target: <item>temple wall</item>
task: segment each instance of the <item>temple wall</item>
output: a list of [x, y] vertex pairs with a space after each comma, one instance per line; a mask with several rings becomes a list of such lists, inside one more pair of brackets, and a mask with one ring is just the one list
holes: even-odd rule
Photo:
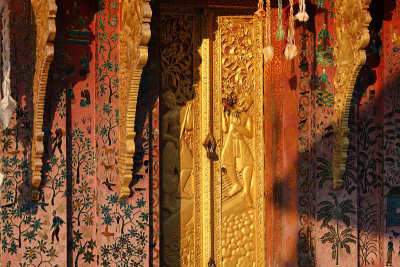
[[[160, 207], [159, 96], [160, 81], [159, 12], [155, 4], [152, 28], [154, 35], [149, 45], [149, 60], [142, 79], [136, 118], [136, 149], [131, 198], [118, 200], [119, 180], [119, 55], [118, 39], [121, 28], [121, 2], [116, 0], [81, 1], [66, 0], [58, 1], [57, 26], [55, 53], [49, 76], [44, 119], [44, 144], [42, 193], [38, 202], [31, 201], [30, 183], [31, 119], [33, 115], [31, 91], [34, 69], [32, 14], [29, 0], [9, 0], [11, 9], [12, 95], [19, 103], [9, 128], [1, 131], [0, 138], [2, 172], [5, 176], [1, 194], [1, 244], [0, 265], [44, 266], [131, 266], [160, 266]], [[296, 22], [296, 42], [300, 54], [291, 62], [283, 57], [285, 43], [275, 38], [277, 9], [273, 7], [273, 44], [275, 48], [275, 57], [272, 63], [265, 64], [265, 99], [266, 175], [266, 202], [267, 212], [266, 255], [268, 262], [275, 266], [385, 266], [391, 262], [394, 267], [400, 264], [400, 226], [397, 207], [387, 207], [388, 200], [396, 200], [395, 186], [400, 186], [400, 68], [398, 63], [400, 58], [400, 4], [396, 1], [385, 1], [382, 8], [378, 0], [371, 3], [372, 22], [370, 28], [371, 41], [367, 49], [367, 62], [359, 74], [354, 92], [350, 116], [350, 135], [349, 156], [342, 190], [332, 190], [334, 99], [335, 93], [333, 51], [336, 38], [334, 0], [307, 2], [307, 11], [311, 18], [306, 24]], [[283, 13], [287, 19], [288, 7]]]
[[152, 137], [150, 124], [157, 125], [156, 119], [149, 120], [153, 113], [153, 106], [149, 106], [151, 89], [140, 93], [140, 102], [137, 117], [137, 144], [133, 180], [133, 195], [126, 200], [118, 198], [119, 184], [118, 164], [119, 110], [119, 49], [118, 45], [121, 5], [119, 1], [57, 1], [57, 36], [55, 42], [55, 55], [49, 74], [44, 122], [44, 138], [45, 152], [43, 159], [42, 193], [38, 202], [31, 202], [30, 183], [30, 149], [32, 106], [31, 86], [34, 68], [34, 44], [31, 40], [35, 33], [31, 29], [31, 10], [30, 1], [10, 0], [11, 15], [12, 93], [18, 101], [18, 107], [9, 128], [1, 132], [2, 170], [6, 177], [2, 189], [1, 237], [2, 243], [1, 263], [5, 266], [20, 264], [24, 266], [132, 266], [148, 266], [149, 252], [149, 215], [150, 211], [149, 187], [149, 147]]

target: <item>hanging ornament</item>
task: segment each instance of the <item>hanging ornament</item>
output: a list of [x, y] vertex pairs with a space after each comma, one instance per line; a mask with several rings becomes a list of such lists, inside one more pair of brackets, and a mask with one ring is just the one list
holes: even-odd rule
[[266, 37], [266, 41], [264, 49], [263, 48], [264, 59], [268, 62], [272, 60], [274, 56], [274, 48], [271, 44], [271, 13], [270, 0], [266, 0], [266, 23], [265, 27]]
[[2, 22], [3, 26], [2, 33], [2, 44], [3, 74], [3, 82], [2, 84], [3, 98], [0, 103], [0, 116], [2, 123], [4, 129], [8, 127], [10, 121], [16, 107], [16, 102], [11, 96], [11, 87], [10, 74], [11, 70], [10, 55], [10, 42], [9, 19], [9, 15], [10, 11], [8, 7], [7, 1], [2, 1], [0, 4], [0, 10], [2, 13]]
[[308, 21], [309, 17], [309, 16], [306, 11], [306, 5], [305, 0], [299, 0], [299, 11], [296, 15], [295, 17], [300, 21], [304, 22]]
[[285, 54], [286, 59], [291, 60], [297, 55], [298, 51], [297, 52], [297, 47], [295, 44], [295, 40], [294, 36], [295, 32], [294, 25], [293, 4], [293, 0], [290, 0], [290, 6], [289, 23], [289, 27], [287, 39], [287, 43], [284, 54]]
[[263, 7], [264, 3], [264, 0], [259, 0], [258, 7], [258, 9], [255, 13], [256, 16], [261, 16], [259, 17], [263, 16], [264, 11]]
[[276, 36], [278, 40], [283, 40], [284, 38], [285, 31], [283, 29], [283, 21], [282, 17], [283, 15], [282, 0], [278, 0], [278, 27], [276, 32]]

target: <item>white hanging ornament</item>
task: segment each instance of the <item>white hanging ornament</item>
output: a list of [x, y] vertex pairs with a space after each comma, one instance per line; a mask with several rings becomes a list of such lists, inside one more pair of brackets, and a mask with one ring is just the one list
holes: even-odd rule
[[289, 24], [289, 28], [287, 38], [287, 44], [285, 49], [284, 54], [287, 60], [292, 60], [298, 53], [297, 47], [295, 44], [295, 40], [294, 36], [295, 32], [294, 25], [293, 6], [293, 0], [290, 0], [290, 7]]
[[263, 49], [263, 53], [265, 61], [268, 61], [266, 62], [272, 61], [272, 60], [274, 56], [274, 47], [272, 46], [268, 46]]
[[300, 0], [299, 3], [299, 11], [296, 15], [295, 17], [300, 21], [304, 22], [308, 21], [309, 17], [309, 16], [306, 11], [306, 5], [305, 0]]
[[265, 26], [266, 38], [266, 44], [263, 50], [264, 59], [268, 62], [273, 60], [274, 55], [274, 48], [271, 44], [271, 25], [270, 16], [271, 12], [270, 5], [270, 0], [267, 0], [266, 3], [266, 22]]
[[297, 56], [298, 53], [297, 46], [292, 44], [287, 44], [286, 48], [285, 49], [284, 54], [286, 58], [286, 59], [291, 60], [296, 56]]
[[0, 103], [0, 116], [2, 123], [3, 129], [7, 128], [17, 105], [17, 103], [11, 96], [11, 89], [10, 74], [11, 70], [10, 55], [10, 42], [9, 19], [9, 15], [10, 11], [8, 8], [7, 1], [2, 1], [0, 4], [1, 5], [0, 10], [2, 10], [2, 21], [3, 25], [2, 36], [2, 45], [3, 53], [2, 51], [3, 65], [3, 79], [4, 79], [2, 84], [3, 98]]

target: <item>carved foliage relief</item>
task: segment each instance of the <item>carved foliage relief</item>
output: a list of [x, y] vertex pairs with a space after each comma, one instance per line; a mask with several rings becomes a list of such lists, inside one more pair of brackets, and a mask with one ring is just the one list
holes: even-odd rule
[[32, 0], [31, 2], [34, 15], [36, 38], [36, 60], [33, 87], [33, 106], [34, 104], [33, 127], [32, 154], [31, 158], [32, 164], [32, 177], [33, 199], [38, 200], [38, 188], [41, 182], [42, 156], [44, 151], [43, 140], [44, 134], [42, 130], [44, 110], [46, 90], [49, 69], [54, 55], [54, 49], [53, 40], [54, 42], [56, 32], [55, 19], [57, 8], [56, 4], [54, 0], [48, 0], [44, 1], [38, 0]]
[[263, 100], [263, 74], [261, 22], [250, 16], [221, 16], [217, 18], [216, 39], [214, 46], [214, 116], [214, 132], [216, 140], [221, 140], [220, 160], [214, 169], [215, 177], [222, 177], [215, 181], [215, 226], [214, 226], [217, 243], [215, 250], [217, 264], [223, 266], [245, 266], [252, 261], [257, 266], [265, 266], [264, 185], [264, 173]]
[[371, 18], [367, 10], [371, 1], [369, 0], [351, 0], [345, 1], [335, 1], [335, 17], [337, 40], [335, 48], [335, 65], [336, 69], [335, 80], [335, 86], [336, 90], [335, 99], [335, 129], [334, 160], [334, 189], [341, 189], [343, 181], [342, 177], [345, 171], [347, 156], [347, 150], [349, 143], [348, 137], [349, 131], [348, 123], [350, 108], [350, 104], [357, 76], [361, 68], [365, 64], [366, 58], [365, 49], [369, 41], [369, 36], [368, 27], [371, 21]]
[[193, 15], [180, 15], [164, 14], [161, 23], [162, 31], [161, 56], [162, 72], [161, 76], [162, 80], [162, 91], [172, 91], [176, 95], [177, 103], [182, 104], [192, 97], [193, 73], [193, 28], [194, 26]]

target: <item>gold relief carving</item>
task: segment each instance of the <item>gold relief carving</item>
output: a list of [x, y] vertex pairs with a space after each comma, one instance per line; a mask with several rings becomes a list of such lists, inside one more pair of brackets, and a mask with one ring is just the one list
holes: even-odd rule
[[164, 7], [161, 11], [161, 24], [162, 92], [162, 101], [163, 105], [161, 138], [163, 142], [161, 166], [162, 196], [162, 218], [161, 222], [163, 231], [162, 256], [162, 266], [200, 266], [202, 253], [201, 236], [201, 158], [201, 112], [202, 108], [200, 103], [201, 99], [198, 82], [200, 75], [197, 68], [200, 64], [200, 56], [194, 47], [199, 48], [201, 43], [200, 16], [190, 9], [176, 9], [172, 10]]
[[193, 237], [194, 233], [193, 206], [194, 202], [193, 177], [193, 151], [192, 147], [193, 137], [193, 105], [192, 101], [188, 102], [185, 106], [176, 105], [176, 98], [173, 92], [167, 91], [162, 96], [163, 104], [167, 107], [167, 111], [162, 115], [162, 128], [161, 139], [166, 143], [162, 152], [162, 170], [163, 196], [162, 207], [164, 211], [163, 223], [164, 234], [163, 243], [164, 254], [163, 261], [166, 266], [193, 266], [194, 262], [194, 242]]
[[134, 128], [136, 113], [136, 108], [140, 82], [142, 71], [148, 59], [148, 49], [147, 45], [151, 37], [150, 24], [152, 13], [148, 0], [124, 0], [122, 10], [122, 27], [120, 41], [120, 74], [121, 78], [120, 99], [120, 115], [119, 134], [120, 158], [119, 162], [120, 176], [120, 198], [124, 198], [129, 197], [131, 192], [129, 186], [132, 180], [133, 157], [135, 152], [135, 144], [134, 139], [136, 135]]
[[[222, 151], [221, 157], [222, 167], [222, 172], [229, 178], [231, 186], [227, 194], [229, 198], [240, 192], [242, 197], [247, 203], [249, 207], [253, 208], [253, 201], [250, 193], [250, 189], [253, 179], [254, 160], [249, 146], [247, 142], [252, 142], [254, 135], [254, 126], [252, 117], [247, 113], [252, 105], [253, 104], [253, 100], [251, 96], [247, 94], [240, 94], [236, 103], [231, 102], [232, 105], [228, 105], [224, 106], [224, 110], [222, 116], [222, 130], [226, 135], [226, 137]], [[238, 173], [241, 173], [242, 179], [242, 184], [238, 179]]]
[[261, 21], [250, 16], [224, 14], [218, 17], [214, 29], [216, 36], [214, 48], [213, 114], [214, 112], [213, 129], [215, 138], [221, 141], [221, 160], [218, 164], [214, 164], [214, 213], [215, 259], [218, 266], [265, 266], [265, 235], [264, 154], [263, 77], [263, 59], [262, 50], [263, 46]]
[[53, 42], [55, 38], [56, 33], [55, 16], [56, 18], [57, 6], [54, 0], [31, 0], [34, 19], [34, 31], [36, 34], [34, 43], [36, 44], [36, 49], [35, 70], [33, 84], [33, 108], [34, 112], [33, 121], [32, 146], [31, 165], [32, 177], [31, 181], [32, 185], [32, 199], [36, 201], [39, 199], [39, 187], [41, 183], [42, 157], [44, 150], [43, 140], [44, 134], [42, 130], [45, 100], [49, 68], [54, 56], [54, 46]]
[[333, 189], [337, 190], [341, 188], [343, 183], [342, 178], [345, 171], [347, 156], [347, 150], [349, 143], [348, 136], [349, 132], [348, 123], [350, 106], [355, 83], [361, 67], [366, 63], [366, 56], [365, 49], [369, 42], [369, 33], [368, 28], [371, 18], [367, 10], [371, 0], [343, 0], [339, 1], [335, 1], [335, 18], [337, 38], [335, 48], [335, 65], [336, 69], [335, 78], [335, 86], [336, 90], [335, 99], [335, 131], [334, 154], [334, 180]]
[[193, 99], [193, 92], [192, 87], [194, 82], [192, 77], [193, 73], [193, 15], [184, 15], [162, 14], [161, 25], [162, 30], [161, 37], [161, 48], [162, 52], [161, 57], [162, 71], [161, 75], [162, 83], [162, 90], [165, 91], [171, 90], [176, 95], [177, 103], [182, 104], [189, 99]]

